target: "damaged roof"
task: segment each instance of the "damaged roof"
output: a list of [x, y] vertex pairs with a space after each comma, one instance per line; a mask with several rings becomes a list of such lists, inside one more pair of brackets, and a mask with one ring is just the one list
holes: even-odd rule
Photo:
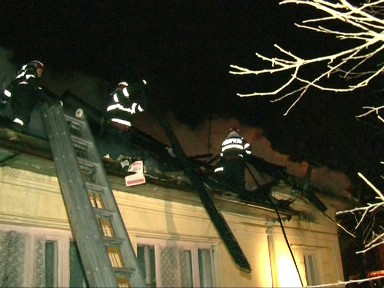
[[[255, 181], [255, 185], [249, 190], [231, 186], [221, 177], [212, 172], [219, 157], [209, 154], [187, 156], [201, 178], [208, 192], [228, 199], [228, 200], [270, 209], [274, 208], [289, 214], [302, 214], [302, 211], [296, 211], [291, 205], [298, 197], [289, 196], [284, 199], [278, 199], [272, 196], [272, 187], [278, 185], [290, 186], [290, 192], [296, 190], [296, 196], [303, 196], [324, 213], [327, 209], [314, 192], [323, 193], [319, 189], [309, 184], [308, 179], [297, 179], [286, 173], [285, 168], [267, 162], [252, 155], [247, 162], [248, 169]], [[153, 184], [184, 191], [193, 192], [195, 189], [185, 172], [181, 161], [176, 157], [170, 147], [151, 136], [133, 127], [129, 131], [129, 143], [121, 143], [121, 149], [122, 159], [127, 160], [131, 163], [136, 160], [144, 160], [144, 174], [147, 182]], [[1, 117], [0, 146], [4, 149], [0, 150], [0, 160], [3, 166], [10, 159], [19, 153], [25, 153], [52, 160], [52, 155], [39, 112], [40, 108], [38, 104], [34, 110], [28, 130], [22, 133], [9, 129], [9, 121]], [[91, 129], [95, 136], [95, 142], [102, 141], [102, 136], [100, 125], [102, 121], [102, 113], [96, 109], [89, 106], [73, 94], [66, 90], [62, 98], [64, 103], [63, 107], [65, 113], [70, 114], [77, 108], [83, 109], [88, 120]], [[107, 174], [119, 177], [127, 177], [127, 167], [122, 168], [121, 161], [103, 157], [103, 161]], [[251, 169], [257, 173], [256, 177], [252, 174]]]

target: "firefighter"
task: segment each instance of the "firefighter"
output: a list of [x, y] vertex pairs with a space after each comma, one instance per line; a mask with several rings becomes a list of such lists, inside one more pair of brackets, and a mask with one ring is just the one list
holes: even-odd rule
[[146, 81], [142, 80], [141, 82], [129, 84], [126, 82], [120, 82], [115, 89], [111, 94], [111, 103], [107, 106], [106, 113], [106, 121], [110, 126], [114, 127], [123, 132], [127, 132], [132, 125], [131, 120], [133, 115], [139, 112], [143, 112], [147, 105], [147, 99], [145, 91], [146, 87]]
[[117, 160], [119, 156], [123, 157], [126, 153], [127, 147], [129, 144], [129, 135], [128, 131], [132, 125], [132, 119], [134, 115], [142, 112], [146, 109], [148, 100], [147, 99], [147, 84], [145, 80], [133, 83], [123, 82], [118, 83], [116, 87], [110, 95], [111, 99], [106, 109], [103, 121], [103, 131], [102, 136], [108, 143], [99, 149], [102, 155], [107, 155], [107, 157]]
[[34, 60], [22, 66], [15, 77], [11, 82], [0, 97], [0, 103], [3, 109], [9, 102], [11, 110], [10, 116], [12, 123], [11, 125], [15, 130], [20, 131], [24, 130], [29, 124], [31, 114], [36, 103], [40, 100], [46, 99], [45, 93], [40, 85], [40, 80], [42, 76], [44, 69], [43, 63], [37, 60]]
[[239, 129], [235, 127], [230, 129], [227, 138], [223, 142], [221, 147], [220, 160], [217, 167], [214, 172], [225, 177], [227, 181], [230, 185], [234, 185], [238, 188], [244, 189], [245, 183], [245, 163], [246, 157], [250, 155], [252, 151], [251, 145], [242, 137], [240, 135]]

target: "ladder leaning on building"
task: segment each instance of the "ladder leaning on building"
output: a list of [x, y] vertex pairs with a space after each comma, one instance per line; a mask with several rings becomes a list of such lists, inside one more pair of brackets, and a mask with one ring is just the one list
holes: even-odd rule
[[86, 118], [82, 110], [78, 109], [73, 117], [66, 115], [60, 105], [49, 106], [45, 104], [42, 109], [43, 122], [49, 139], [62, 193], [73, 235], [76, 241], [87, 279], [90, 287], [145, 287], [145, 282], [118, 207], [109, 183]]

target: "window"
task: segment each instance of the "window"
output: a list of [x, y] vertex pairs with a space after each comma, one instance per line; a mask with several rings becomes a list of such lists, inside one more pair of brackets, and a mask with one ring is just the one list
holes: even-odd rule
[[27, 233], [23, 231], [11, 230], [0, 230], [0, 257], [1, 261], [0, 268], [0, 287], [23, 287], [27, 286], [34, 287], [59, 287], [58, 266], [58, 242], [46, 236], [33, 233]]
[[145, 241], [138, 245], [137, 253], [138, 260], [144, 275], [147, 287], [210, 287], [214, 286], [213, 268], [213, 249], [211, 245], [202, 245], [190, 242], [174, 241], [151, 241]]
[[198, 250], [199, 262], [199, 269], [200, 281], [201, 287], [212, 287], [214, 283], [213, 283], [212, 262], [212, 250], [210, 249], [200, 249]]
[[[0, 227], [0, 287], [89, 287], [77, 247], [76, 242], [71, 240], [71, 231], [4, 225]], [[145, 277], [146, 287], [215, 287], [213, 245], [199, 242], [193, 242], [139, 239], [137, 251], [137, 258]]]
[[48, 287], [57, 287], [59, 286], [58, 279], [58, 257], [57, 242], [55, 241], [48, 241], [46, 242], [45, 243], [45, 258], [44, 256], [45, 262], [45, 286]]
[[184, 250], [183, 248], [171, 247], [160, 247], [160, 269], [161, 287], [193, 287], [192, 271], [191, 254], [191, 250]]
[[149, 287], [156, 287], [156, 276], [155, 257], [154, 246], [146, 245], [138, 245], [137, 254], [138, 261], [141, 269], [145, 275], [143, 275], [145, 278], [145, 282], [148, 288]]
[[314, 255], [304, 255], [305, 274], [306, 274], [307, 285], [309, 286], [318, 284], [317, 281], [316, 274], [316, 256]]

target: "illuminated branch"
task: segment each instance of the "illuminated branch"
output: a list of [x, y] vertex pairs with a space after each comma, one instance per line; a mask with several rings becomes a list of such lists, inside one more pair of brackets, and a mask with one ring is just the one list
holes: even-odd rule
[[[334, 36], [338, 40], [351, 40], [355, 45], [351, 48], [327, 55], [323, 55], [310, 59], [305, 59], [275, 44], [274, 47], [282, 54], [282, 58], [276, 57], [272, 58], [256, 53], [257, 58], [267, 63], [270, 68], [254, 70], [230, 64], [230, 73], [237, 75], [286, 75], [287, 79], [284, 83], [268, 91], [258, 91], [246, 94], [237, 93], [239, 97], [262, 96], [279, 96], [273, 101], [278, 101], [289, 96], [296, 95], [297, 97], [293, 104], [289, 107], [285, 114], [286, 115], [292, 108], [311, 87], [325, 91], [344, 92], [352, 91], [365, 86], [374, 78], [381, 74], [384, 70], [384, 65], [381, 61], [379, 53], [384, 49], [384, 21], [381, 13], [384, 7], [384, 0], [368, 1], [358, 7], [345, 0], [338, 0], [331, 4], [329, 0], [284, 0], [279, 4], [286, 4], [291, 3], [312, 6], [328, 15], [320, 18], [305, 20], [297, 27]], [[325, 63], [325, 67], [317, 76], [309, 77], [304, 73], [303, 69], [308, 66], [319, 66]], [[327, 81], [331, 76], [338, 76], [346, 80], [343, 87], [329, 85]], [[319, 24], [333, 24], [338, 22], [344, 24], [345, 29], [336, 30], [324, 27]], [[373, 70], [365, 66], [367, 62], [376, 64]]]
[[[363, 179], [366, 184], [378, 195], [376, 198], [379, 201], [375, 203], [367, 203], [367, 205], [362, 207], [357, 207], [353, 209], [342, 211], [337, 212], [336, 215], [351, 213], [351, 214], [355, 215], [356, 219], [356, 225], [353, 230], [357, 230], [361, 224], [366, 218], [366, 217], [371, 216], [380, 209], [384, 209], [384, 196], [382, 192], [373, 185], [362, 173], [358, 173], [359, 177]], [[356, 253], [364, 253], [380, 245], [384, 244], [384, 230], [382, 226], [378, 225], [375, 230], [371, 230], [370, 237], [364, 241], [364, 248]], [[375, 231], [379, 228], [379, 232]], [[352, 234], [350, 231], [348, 234]], [[344, 230], [348, 230], [346, 229], [343, 227]]]
[[[278, 101], [291, 96], [296, 96], [296, 98], [287, 110], [285, 116], [307, 92], [311, 87], [322, 91], [343, 92], [349, 92], [366, 86], [384, 71], [384, 62], [382, 58], [384, 47], [384, 0], [360, 0], [365, 2], [358, 5], [352, 4], [347, 0], [281, 0], [279, 4], [298, 4], [310, 6], [323, 13], [324, 17], [315, 18], [306, 20], [296, 26], [300, 28], [333, 36], [337, 41], [348, 40], [348, 46], [334, 53], [325, 53], [313, 58], [306, 59], [276, 44], [274, 46], [280, 56], [276, 57], [269, 57], [256, 52], [256, 57], [261, 63], [265, 64], [264, 68], [251, 69], [230, 64], [230, 74], [261, 77], [265, 76], [276, 77], [279, 82], [272, 80], [268, 83], [280, 83], [269, 90], [262, 90], [244, 94], [240, 93], [236, 94], [241, 97], [262, 96], [277, 96], [273, 101]], [[362, 229], [363, 223], [369, 222], [363, 233], [363, 248], [356, 253], [364, 253], [380, 245], [384, 245], [384, 227], [375, 222], [375, 217], [384, 211], [384, 194], [378, 189], [362, 174], [358, 173], [359, 177], [377, 194], [373, 203], [368, 203], [361, 207], [337, 212], [336, 215], [351, 214], [355, 219], [355, 226], [348, 230], [338, 222], [338, 226], [351, 236], [356, 237], [354, 234], [358, 229]], [[370, 106], [362, 107], [367, 111], [355, 117], [359, 118], [374, 113], [379, 120], [384, 123], [384, 118], [378, 114], [384, 107], [384, 105], [377, 107]], [[360, 283], [376, 279], [383, 278], [383, 276], [368, 278], [309, 287], [320, 287], [333, 286], [341, 284]], [[307, 68], [317, 68], [317, 74], [308, 74]], [[328, 81], [337, 77], [343, 81]], [[285, 81], [281, 83], [281, 76], [285, 76]]]
[[353, 284], [354, 283], [360, 284], [366, 282], [367, 282], [384, 278], [384, 276], [375, 276], [377, 277], [372, 277], [368, 278], [355, 280], [343, 281], [339, 281], [335, 283], [325, 284], [309, 286], [305, 286], [308, 288], [323, 287], [335, 287], [341, 285]]

